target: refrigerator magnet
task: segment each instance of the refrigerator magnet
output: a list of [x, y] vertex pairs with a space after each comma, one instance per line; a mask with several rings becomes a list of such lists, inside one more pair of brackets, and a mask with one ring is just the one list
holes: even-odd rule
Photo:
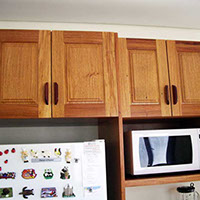
[[49, 188], [42, 188], [41, 193], [41, 198], [46, 198], [57, 197], [56, 190], [56, 188], [55, 187], [51, 187]]
[[34, 189], [27, 189], [27, 187], [25, 187], [21, 190], [23, 191], [18, 194], [23, 196], [23, 198], [28, 199], [28, 197], [26, 196], [34, 195]]
[[60, 157], [62, 153], [61, 150], [61, 148], [55, 148], [54, 151], [54, 153], [56, 157]]
[[75, 195], [73, 191], [73, 187], [70, 187], [69, 183], [67, 186], [63, 188], [63, 195], [62, 193], [63, 198], [68, 197], [75, 197]]
[[60, 178], [64, 180], [66, 179], [70, 179], [71, 176], [70, 176], [68, 167], [64, 167], [61, 171], [60, 174]]
[[10, 186], [9, 188], [0, 188], [0, 198], [9, 198], [13, 197], [13, 190]]
[[35, 169], [24, 169], [22, 172], [22, 177], [25, 179], [35, 179], [37, 175], [35, 171]]
[[71, 163], [72, 154], [70, 149], [67, 149], [65, 153], [65, 157], [66, 163], [70, 163], [69, 164]]
[[4, 152], [4, 154], [8, 154], [9, 152], [9, 150], [7, 148]]
[[74, 162], [77, 163], [78, 163], [80, 159], [78, 158], [74, 158]]
[[14, 172], [8, 172], [6, 173], [0, 173], [0, 179], [15, 179], [16, 175], [16, 173]]
[[52, 179], [54, 175], [52, 169], [45, 169], [44, 172], [43, 177], [44, 175], [44, 178], [48, 180], [48, 179]]
[[14, 153], [16, 152], [16, 149], [14, 148], [12, 148], [11, 152]]
[[23, 149], [21, 152], [21, 157], [24, 163], [28, 163], [29, 162], [28, 158], [29, 154], [28, 156], [28, 151], [27, 151]]
[[31, 156], [34, 158], [38, 158], [39, 157], [38, 152], [33, 150], [32, 148], [30, 151]]

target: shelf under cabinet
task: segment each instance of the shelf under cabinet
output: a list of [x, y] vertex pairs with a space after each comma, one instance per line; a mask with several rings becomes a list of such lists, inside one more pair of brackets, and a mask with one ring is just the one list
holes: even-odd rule
[[185, 174], [177, 175], [170, 175], [162, 177], [148, 177], [136, 178], [130, 177], [126, 178], [125, 183], [125, 187], [133, 187], [140, 186], [155, 185], [166, 184], [182, 182], [199, 181], [200, 181], [200, 172], [197, 174], [189, 174], [183, 175]]

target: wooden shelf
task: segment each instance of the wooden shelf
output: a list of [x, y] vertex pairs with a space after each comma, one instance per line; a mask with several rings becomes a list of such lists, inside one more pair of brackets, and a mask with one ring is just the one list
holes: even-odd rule
[[133, 187], [140, 186], [155, 185], [166, 184], [182, 182], [199, 181], [200, 179], [200, 173], [198, 174], [189, 174], [185, 175], [183, 174], [179, 175], [175, 175], [160, 177], [154, 177], [136, 178], [126, 178], [125, 183], [125, 187]]

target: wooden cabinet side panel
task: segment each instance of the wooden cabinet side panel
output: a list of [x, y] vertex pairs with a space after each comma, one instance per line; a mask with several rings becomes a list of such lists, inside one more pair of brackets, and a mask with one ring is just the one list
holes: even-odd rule
[[175, 41], [167, 41], [167, 45], [168, 59], [169, 68], [170, 84], [170, 89], [172, 100], [173, 98], [172, 89], [172, 85], [176, 86], [178, 89], [178, 101], [176, 105], [173, 104], [173, 99], [172, 102], [172, 110], [173, 116], [178, 116], [182, 115], [182, 110], [181, 103], [182, 105], [181, 98], [181, 90], [179, 89], [180, 87], [180, 81], [179, 64], [178, 57], [176, 48], [176, 44]]
[[115, 47], [116, 43], [115, 39], [116, 41], [115, 33], [103, 33], [103, 53], [104, 73], [104, 77], [105, 97], [105, 106], [106, 116], [118, 116], [118, 102], [117, 83], [116, 64], [116, 57], [115, 59], [116, 51]]
[[[64, 57], [65, 53], [64, 46], [64, 41], [63, 32], [61, 31], [53, 31], [52, 34], [52, 116], [55, 117], [64, 117], [64, 110], [65, 112], [64, 105], [64, 100], [65, 88], [64, 90], [65, 84], [65, 80], [64, 75], [65, 77], [65, 59]], [[55, 104], [55, 98], [54, 100], [55, 95], [54, 84], [57, 83], [58, 85], [58, 102], [56, 106]]]
[[[39, 41], [38, 46], [39, 50], [38, 71], [38, 100], [39, 104], [38, 111], [39, 118], [50, 118], [51, 116], [51, 32], [49, 31], [39, 31]], [[48, 83], [48, 106], [45, 102], [45, 83]]]
[[[156, 41], [157, 55], [158, 68], [159, 82], [159, 88], [160, 96], [161, 110], [162, 116], [170, 116], [172, 115], [171, 102], [170, 88], [170, 84], [168, 66], [167, 55], [166, 42], [163, 40], [158, 40]], [[166, 98], [167, 98], [164, 90], [166, 85], [167, 86], [168, 86], [169, 104], [170, 105], [167, 105]]]
[[118, 41], [119, 60], [118, 75], [119, 93], [121, 108], [121, 112], [123, 117], [130, 117], [131, 115], [131, 111], [130, 107], [131, 103], [131, 97], [130, 82], [130, 78], [129, 63], [128, 56], [127, 43], [125, 38], [119, 38]]
[[125, 200], [125, 178], [124, 157], [124, 153], [123, 132], [123, 125], [122, 118], [120, 117], [118, 118], [111, 118], [103, 122], [99, 122], [99, 138], [101, 139], [105, 139], [106, 149], [106, 155], [107, 175], [108, 195], [108, 199], [115, 200]]

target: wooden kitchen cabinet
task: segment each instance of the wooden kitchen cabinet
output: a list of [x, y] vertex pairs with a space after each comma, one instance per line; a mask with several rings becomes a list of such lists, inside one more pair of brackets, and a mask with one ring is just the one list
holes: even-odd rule
[[119, 86], [121, 107], [122, 117], [144, 117], [171, 116], [171, 104], [169, 88], [169, 81], [166, 48], [166, 44], [164, 40], [154, 40], [132, 39], [119, 38], [118, 42], [119, 52]]
[[171, 87], [172, 101], [172, 106], [173, 116], [200, 116], [200, 42], [173, 41], [167, 41], [168, 56], [169, 62], [169, 70]]
[[117, 34], [113, 33], [89, 32], [54, 31], [52, 33], [52, 68], [53, 108], [53, 117], [93, 117], [116, 116], [118, 115], [117, 83], [116, 77], [116, 63], [115, 56], [116, 52], [115, 47], [117, 38]]
[[51, 83], [51, 57], [50, 59], [51, 52], [50, 35], [50, 31], [32, 31], [10, 30], [0, 30], [0, 118], [46, 118], [51, 117], [51, 97], [50, 99], [51, 91], [50, 85]]

